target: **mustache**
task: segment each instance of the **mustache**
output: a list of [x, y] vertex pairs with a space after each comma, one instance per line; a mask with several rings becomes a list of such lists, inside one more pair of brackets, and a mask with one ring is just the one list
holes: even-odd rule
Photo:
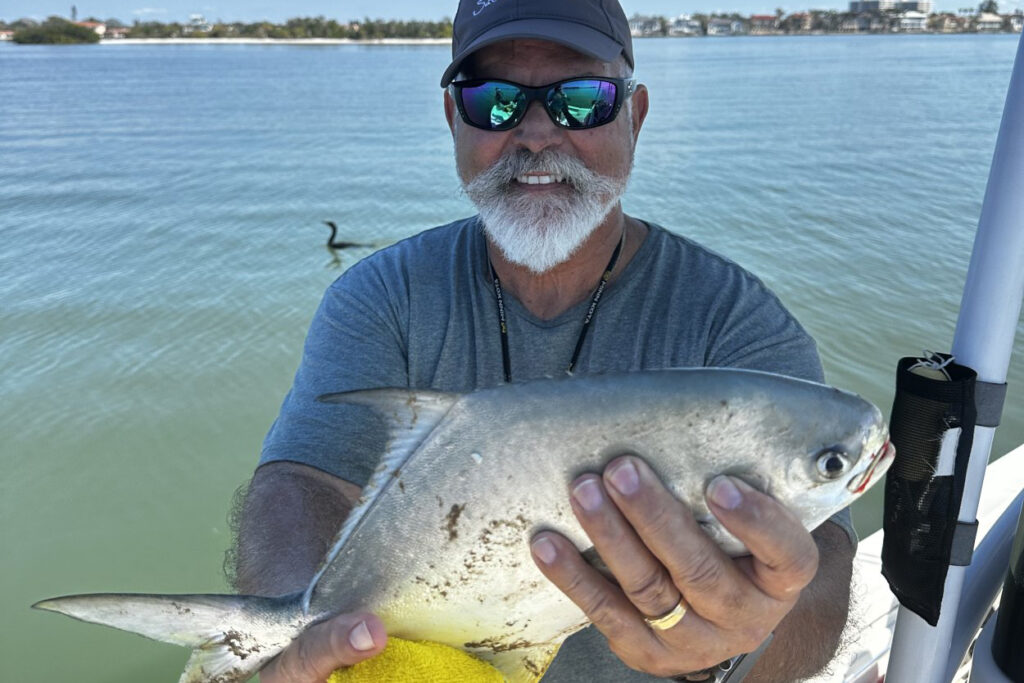
[[497, 193], [506, 194], [511, 188], [511, 183], [519, 176], [533, 172], [546, 172], [561, 176], [566, 184], [578, 193], [592, 195], [606, 195], [616, 191], [621, 183], [617, 179], [603, 176], [586, 167], [580, 160], [568, 154], [550, 149], [535, 153], [525, 149], [518, 149], [504, 155], [490, 167], [476, 176], [473, 180], [466, 184], [466, 191], [471, 197], [481, 194], [492, 195]]

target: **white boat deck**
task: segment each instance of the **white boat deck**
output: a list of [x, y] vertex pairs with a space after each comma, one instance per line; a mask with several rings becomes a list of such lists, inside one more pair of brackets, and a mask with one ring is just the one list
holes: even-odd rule
[[[812, 683], [877, 683], [884, 672], [888, 661], [889, 649], [896, 620], [898, 605], [881, 573], [882, 530], [860, 541], [855, 561], [851, 618], [844, 638], [848, 644], [831, 665], [831, 672], [809, 679]], [[983, 539], [997, 518], [1024, 488], [1024, 444], [990, 464], [987, 469], [978, 510], [979, 526], [976, 545]]]

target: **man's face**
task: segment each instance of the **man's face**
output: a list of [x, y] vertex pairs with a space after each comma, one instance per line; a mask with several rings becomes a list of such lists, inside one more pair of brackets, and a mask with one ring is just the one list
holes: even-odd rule
[[[618, 203], [630, 171], [636, 139], [647, 109], [646, 90], [641, 87], [610, 124], [587, 130], [569, 130], [556, 126], [539, 102], [532, 102], [522, 121], [512, 130], [496, 132], [474, 128], [462, 121], [448, 92], [445, 96], [446, 114], [453, 134], [458, 173], [471, 199], [478, 205], [489, 235], [510, 260], [540, 273], [567, 259]], [[530, 86], [540, 86], [575, 76], [622, 76], [619, 64], [602, 62], [553, 43], [535, 40], [509, 40], [479, 50], [462, 66], [465, 77], [502, 79]], [[524, 182], [526, 176], [552, 176], [569, 177], [570, 182], [535, 184]]]

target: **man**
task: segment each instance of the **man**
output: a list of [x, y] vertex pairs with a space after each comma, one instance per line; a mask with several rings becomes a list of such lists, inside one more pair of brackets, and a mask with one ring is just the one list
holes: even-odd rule
[[[431, 230], [379, 252], [348, 270], [328, 291], [311, 327], [296, 381], [271, 432], [248, 494], [241, 527], [237, 574], [240, 591], [277, 595], [304, 589], [383, 449], [382, 437], [359, 408], [317, 405], [315, 395], [390, 385], [460, 391], [566, 372], [586, 373], [709, 365], [755, 368], [820, 380], [821, 370], [813, 342], [762, 284], [739, 267], [678, 236], [624, 214], [620, 203], [648, 106], [647, 89], [630, 82], [633, 58], [627, 22], [616, 0], [463, 0], [454, 22], [453, 62], [443, 77], [445, 111], [453, 136], [458, 174], [481, 216]], [[782, 506], [731, 477], [719, 477], [709, 488], [708, 499], [716, 514], [754, 553], [736, 561], [723, 555], [640, 459], [625, 453], [600, 472], [574, 480], [568, 492], [578, 519], [618, 581], [607, 581], [561, 536], [545, 531], [530, 541], [537, 567], [586, 613], [595, 625], [567, 639], [544, 681], [645, 681], [699, 672], [774, 639], [748, 681], [794, 681], [812, 674], [830, 660], [845, 622], [853, 547], [848, 515], [809, 534]], [[323, 681], [331, 671], [378, 654], [387, 640], [383, 625], [373, 614], [340, 615], [309, 630], [262, 672], [263, 683]]]

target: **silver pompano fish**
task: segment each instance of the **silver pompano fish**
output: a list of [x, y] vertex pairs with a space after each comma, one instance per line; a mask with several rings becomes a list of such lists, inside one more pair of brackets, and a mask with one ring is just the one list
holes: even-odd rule
[[369, 610], [381, 616], [391, 635], [447, 643], [490, 661], [515, 683], [538, 680], [563, 640], [588, 623], [584, 615], [535, 568], [527, 540], [540, 529], [557, 529], [583, 550], [592, 546], [571, 512], [566, 485], [580, 473], [599, 470], [615, 456], [629, 452], [643, 457], [718, 543], [731, 555], [743, 554], [746, 548], [717, 522], [704, 502], [705, 487], [716, 474], [735, 474], [775, 497], [812, 529], [853, 500], [884, 473], [893, 456], [879, 410], [855, 395], [826, 386], [760, 372], [719, 369], [658, 371], [527, 382], [462, 395], [392, 389], [337, 394], [325, 400], [372, 406], [391, 422], [389, 450], [305, 593], [281, 598], [225, 596], [85, 595], [42, 601], [38, 607], [195, 648], [180, 683], [236, 683], [248, 679], [309, 625], [339, 612]]

